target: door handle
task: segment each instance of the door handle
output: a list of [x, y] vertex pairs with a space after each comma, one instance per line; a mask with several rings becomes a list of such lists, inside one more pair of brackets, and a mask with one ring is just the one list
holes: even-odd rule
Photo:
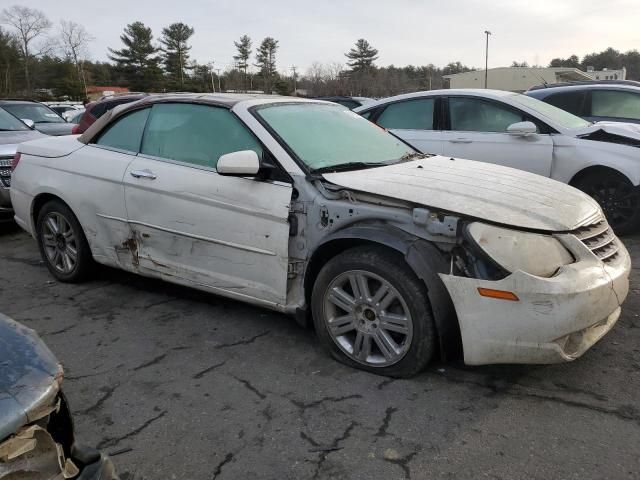
[[450, 139], [449, 142], [452, 143], [458, 143], [463, 144], [468, 143], [472, 143], [472, 141], [471, 139], [463, 138], [456, 138], [454, 139]]
[[153, 172], [147, 169], [143, 169], [145, 170], [134, 170], [130, 172], [131, 173], [129, 174], [135, 178], [144, 178], [152, 180], [155, 180], [157, 177]]

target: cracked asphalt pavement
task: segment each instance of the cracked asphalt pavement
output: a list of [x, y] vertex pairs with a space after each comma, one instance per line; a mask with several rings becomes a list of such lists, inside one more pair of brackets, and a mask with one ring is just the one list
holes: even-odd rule
[[[312, 331], [299, 328], [292, 318], [199, 292], [105, 268], [98, 268], [92, 281], [78, 286], [56, 283], [41, 262], [35, 242], [23, 232], [5, 229], [0, 235], [0, 311], [37, 330], [66, 368], [64, 389], [70, 401], [80, 441], [111, 453], [122, 479], [413, 479], [440, 478], [623, 479], [640, 477], [640, 269], [633, 270], [631, 291], [618, 324], [600, 343], [574, 363], [550, 366], [497, 366], [469, 368], [458, 363], [434, 364], [415, 379], [393, 380], [350, 369], [332, 360], [320, 349]], [[623, 239], [640, 264], [640, 235]]]

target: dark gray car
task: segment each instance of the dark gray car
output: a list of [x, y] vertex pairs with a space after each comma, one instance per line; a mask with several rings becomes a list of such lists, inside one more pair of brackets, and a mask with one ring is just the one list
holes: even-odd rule
[[546, 88], [542, 87], [536, 87], [526, 92], [527, 95], [555, 106], [592, 122], [609, 121], [631, 123], [640, 123], [640, 87], [627, 83], [617, 83], [609, 82], [595, 83], [587, 82], [583, 84], [573, 84], [550, 86]]
[[0, 109], [0, 222], [9, 221], [13, 218], [13, 211], [11, 208], [10, 193], [11, 177], [11, 164], [18, 145], [23, 142], [44, 137], [45, 135], [35, 130], [31, 129], [22, 122], [4, 110]]
[[97, 450], [79, 447], [75, 444], [72, 418], [65, 398], [60, 389], [64, 371], [56, 358], [34, 331], [0, 314], [0, 479], [28, 478], [34, 480], [58, 478], [72, 478], [80, 480], [117, 480], [111, 461]]
[[59, 114], [47, 106], [39, 102], [23, 100], [0, 100], [0, 108], [8, 112], [17, 118], [24, 121], [29, 119], [33, 124], [34, 128], [44, 134], [54, 136], [67, 135], [71, 134], [74, 124], [66, 122]]

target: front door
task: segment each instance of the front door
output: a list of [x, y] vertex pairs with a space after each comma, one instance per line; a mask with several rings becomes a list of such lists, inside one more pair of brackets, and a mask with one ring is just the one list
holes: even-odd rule
[[524, 113], [507, 105], [472, 97], [449, 97], [448, 102], [448, 120], [449, 130], [443, 132], [443, 155], [497, 164], [519, 169], [550, 177], [553, 155], [553, 142], [550, 135], [539, 132], [525, 136], [520, 136], [507, 133], [507, 127], [514, 123], [530, 120]]
[[287, 219], [293, 186], [285, 183], [219, 175], [215, 169], [218, 158], [223, 154], [243, 150], [254, 150], [261, 156], [264, 149], [242, 123], [226, 108], [194, 104], [166, 103], [153, 106], [144, 134], [139, 155], [129, 166], [125, 175], [125, 197], [129, 222], [133, 235], [132, 255], [139, 268], [151, 270], [166, 278], [177, 277], [184, 281], [244, 300], [256, 299], [273, 304], [284, 304], [286, 300], [289, 225]]

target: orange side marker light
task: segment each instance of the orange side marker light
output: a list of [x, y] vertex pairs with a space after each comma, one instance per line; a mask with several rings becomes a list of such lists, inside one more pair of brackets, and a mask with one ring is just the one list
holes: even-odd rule
[[503, 300], [512, 301], [519, 301], [519, 299], [515, 293], [507, 291], [497, 290], [485, 288], [477, 288], [478, 292], [481, 296]]

